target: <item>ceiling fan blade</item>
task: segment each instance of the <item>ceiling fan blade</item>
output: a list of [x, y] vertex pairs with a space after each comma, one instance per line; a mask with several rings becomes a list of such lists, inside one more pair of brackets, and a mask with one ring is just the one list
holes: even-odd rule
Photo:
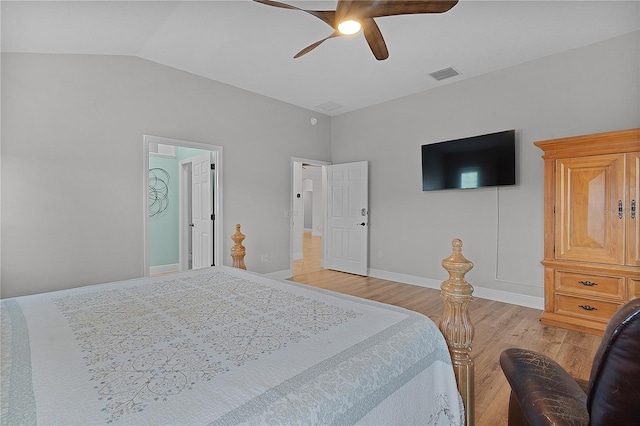
[[253, 1], [267, 5], [286, 9], [301, 10], [303, 9], [301, 9], [292, 5], [287, 4], [276, 1], [268, 0], [253, 0]]
[[384, 60], [389, 57], [389, 53], [385, 41], [379, 28], [373, 18], [367, 18], [362, 20], [362, 25], [365, 38], [377, 60]]
[[335, 20], [336, 25], [340, 23], [344, 20], [350, 18], [350, 12], [352, 5], [355, 2], [352, 0], [339, 0], [336, 7]]
[[338, 23], [336, 20], [336, 11], [325, 11], [307, 10], [303, 10], [306, 12], [320, 19], [326, 23], [330, 26], [335, 29]]
[[387, 16], [411, 14], [436, 13], [442, 13], [447, 11], [454, 7], [458, 2], [458, 0], [366, 0], [355, 2], [351, 10], [354, 16], [359, 16], [363, 18], [371, 18]]
[[326, 23], [333, 28], [336, 24], [335, 17], [336, 12], [331, 10], [325, 11], [308, 10], [284, 3], [276, 1], [270, 0], [252, 0], [255, 2], [275, 7], [286, 9], [302, 11], [310, 14], [320, 19]]
[[306, 47], [299, 52], [294, 56], [294, 58], [298, 58], [312, 51], [313, 50], [325, 41], [331, 38], [338, 36], [340, 36], [340, 33], [336, 31], [327, 37], [316, 42]]

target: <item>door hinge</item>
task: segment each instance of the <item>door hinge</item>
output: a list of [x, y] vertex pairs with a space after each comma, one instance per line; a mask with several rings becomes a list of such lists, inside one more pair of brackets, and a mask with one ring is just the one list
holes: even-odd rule
[[213, 163], [211, 163], [211, 170], [215, 170], [215, 164]]
[[211, 220], [214, 221], [215, 219], [215, 214], [211, 214]]

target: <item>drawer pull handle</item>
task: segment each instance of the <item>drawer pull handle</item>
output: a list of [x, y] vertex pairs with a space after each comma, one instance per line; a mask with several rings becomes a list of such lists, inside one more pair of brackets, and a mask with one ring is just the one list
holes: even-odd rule
[[623, 204], [622, 200], [619, 200], [618, 203], [618, 215], [619, 219], [622, 219], [623, 217], [624, 212], [623, 208]]
[[635, 219], [636, 215], [636, 201], [635, 199], [631, 201], [631, 218], [634, 219]]
[[598, 309], [589, 305], [580, 305], [578, 306], [587, 311], [593, 311]]
[[579, 281], [579, 283], [585, 286], [591, 287], [594, 286], [598, 285], [597, 283], [589, 281]]

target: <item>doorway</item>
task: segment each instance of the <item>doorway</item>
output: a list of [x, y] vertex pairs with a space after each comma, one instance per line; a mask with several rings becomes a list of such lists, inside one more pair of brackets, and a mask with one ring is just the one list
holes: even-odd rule
[[359, 275], [368, 276], [368, 231], [369, 227], [368, 192], [368, 161], [363, 161], [331, 165], [330, 163], [292, 157], [292, 185], [290, 218], [291, 228], [291, 261], [290, 266], [291, 276], [301, 275], [304, 271], [300, 266], [304, 266], [305, 254], [303, 250], [304, 224], [304, 186], [303, 171], [310, 168], [319, 167], [321, 171], [321, 181], [318, 185], [314, 184], [314, 193], [317, 186], [321, 188], [321, 196], [317, 198], [319, 206], [315, 206], [316, 202], [314, 197], [313, 205], [322, 211], [318, 227], [313, 229], [321, 238], [321, 246], [320, 269], [330, 269]]
[[324, 213], [324, 201], [322, 198], [322, 166], [302, 163], [302, 234], [302, 257], [294, 260], [293, 265], [293, 276], [297, 276], [322, 270], [322, 261], [323, 224], [322, 220]]
[[[195, 142], [145, 135], [143, 140], [144, 178], [144, 276], [174, 272], [203, 267], [222, 264], [221, 250], [222, 246], [222, 147]], [[164, 203], [162, 212], [157, 213], [157, 197], [161, 198]], [[167, 182], [157, 182], [152, 170]], [[166, 185], [168, 194], [157, 194], [161, 190], [165, 190]], [[193, 250], [194, 242], [199, 242], [197, 249]], [[197, 222], [199, 232], [193, 233]], [[199, 206], [207, 206], [202, 212]], [[206, 186], [202, 186], [204, 176]], [[157, 184], [157, 188], [152, 188], [152, 184]], [[164, 221], [161, 227], [158, 221]], [[194, 188], [205, 188], [200, 191]], [[194, 178], [195, 171], [199, 175]]]
[[291, 164], [292, 187], [290, 216], [291, 234], [291, 276], [298, 276], [303, 274], [320, 270], [324, 267], [324, 239], [326, 188], [326, 168], [330, 163], [322, 161], [293, 157]]

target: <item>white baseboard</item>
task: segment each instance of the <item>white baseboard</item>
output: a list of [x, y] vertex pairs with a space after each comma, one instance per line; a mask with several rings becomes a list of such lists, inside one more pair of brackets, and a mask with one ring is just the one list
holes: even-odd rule
[[288, 279], [292, 277], [292, 271], [290, 270], [280, 270], [282, 271], [277, 271], [269, 273], [263, 274], [263, 275], [268, 277], [271, 278], [282, 280], [284, 280]]
[[436, 289], [440, 289], [441, 281], [439, 281], [432, 279], [387, 271], [375, 269], [369, 269], [369, 276], [382, 279], [408, 284], [429, 288]]
[[486, 288], [474, 286], [474, 296], [480, 298], [492, 300], [540, 310], [544, 310], [544, 298], [519, 294]]
[[[474, 291], [473, 296], [480, 298], [541, 310], [544, 310], [544, 297], [539, 297], [531, 296], [474, 286]], [[369, 269], [369, 276], [376, 278], [408, 284], [439, 290], [442, 282], [437, 280], [405, 274], [398, 273], [375, 269]], [[292, 270], [283, 270], [265, 274], [266, 276], [277, 279], [287, 279], [291, 278]]]
[[[474, 286], [474, 291], [473, 296], [481, 298], [542, 310], [544, 309], [544, 298], [540, 297], [531, 296]], [[373, 277], [393, 281], [420, 286], [439, 290], [442, 283], [442, 281], [409, 275], [397, 273], [374, 269], [369, 269], [369, 275]]]
[[294, 253], [293, 256], [293, 260], [299, 260], [303, 259], [304, 256], [303, 253]]
[[178, 263], [174, 264], [168, 264], [164, 265], [152, 266], [149, 269], [150, 275], [155, 275], [174, 272], [178, 272], [180, 268]]

